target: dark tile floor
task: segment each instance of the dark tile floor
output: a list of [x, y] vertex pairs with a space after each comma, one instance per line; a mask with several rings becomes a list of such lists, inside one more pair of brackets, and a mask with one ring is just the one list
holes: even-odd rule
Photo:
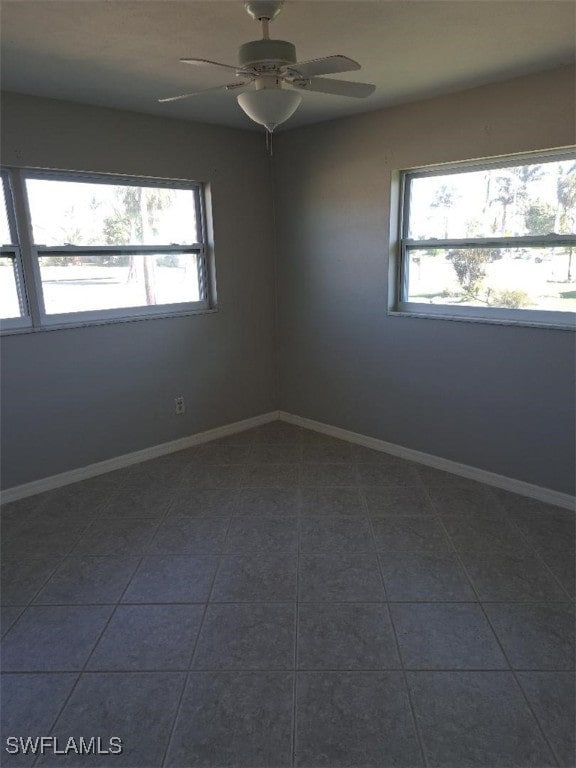
[[[330, 768], [445, 766], [479, 768], [574, 766], [574, 515], [566, 511], [276, 421], [254, 430], [8, 505], [3, 509], [3, 689], [3, 765], [116, 766], [120, 768], [208, 766]], [[124, 753], [97, 756], [7, 755], [5, 737], [59, 736], [61, 749], [69, 737], [121, 737]]]

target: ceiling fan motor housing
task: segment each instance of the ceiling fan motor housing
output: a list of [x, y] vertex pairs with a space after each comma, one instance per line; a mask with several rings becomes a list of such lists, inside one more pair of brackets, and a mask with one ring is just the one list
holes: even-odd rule
[[261, 63], [293, 64], [296, 63], [296, 50], [294, 45], [288, 41], [269, 39], [261, 39], [245, 43], [240, 47], [238, 56], [240, 67], [246, 67]]

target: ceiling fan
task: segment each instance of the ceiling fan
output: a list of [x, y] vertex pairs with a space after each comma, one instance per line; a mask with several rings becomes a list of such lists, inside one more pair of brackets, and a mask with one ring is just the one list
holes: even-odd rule
[[300, 92], [307, 91], [357, 98], [365, 98], [374, 92], [375, 86], [370, 84], [322, 77], [320, 76], [357, 70], [362, 67], [359, 63], [343, 55], [335, 55], [302, 62], [297, 62], [295, 46], [291, 42], [269, 38], [269, 23], [276, 18], [282, 9], [284, 0], [252, 0], [244, 4], [247, 11], [252, 18], [262, 24], [262, 39], [248, 42], [240, 46], [237, 66], [230, 65], [204, 59], [190, 58], [179, 59], [183, 63], [203, 67], [212, 67], [234, 73], [239, 81], [182, 95], [159, 99], [160, 102], [170, 102], [190, 98], [205, 92], [224, 89], [230, 91], [242, 89], [237, 97], [238, 104], [252, 120], [264, 126], [269, 133], [293, 115], [303, 99]]

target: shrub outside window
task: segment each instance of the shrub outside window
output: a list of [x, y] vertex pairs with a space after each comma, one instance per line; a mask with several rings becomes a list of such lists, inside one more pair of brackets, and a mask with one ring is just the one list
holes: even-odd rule
[[66, 173], [39, 172], [10, 169], [3, 172], [3, 207], [0, 211], [0, 234], [3, 244], [0, 254], [0, 314], [3, 330], [108, 321], [126, 318], [181, 314], [210, 308], [210, 266], [206, 243], [206, 225], [203, 188], [200, 184]]
[[412, 314], [442, 316], [453, 318], [494, 320], [573, 327], [576, 319], [576, 152], [563, 152], [407, 171], [402, 174], [402, 206], [400, 252], [395, 310]]

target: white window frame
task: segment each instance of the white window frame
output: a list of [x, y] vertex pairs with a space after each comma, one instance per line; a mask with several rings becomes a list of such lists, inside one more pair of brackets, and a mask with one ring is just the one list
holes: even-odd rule
[[28, 307], [27, 294], [25, 287], [20, 249], [16, 246], [8, 245], [2, 245], [0, 248], [0, 256], [12, 258], [17, 292], [20, 307], [21, 317], [7, 318], [0, 320], [1, 327], [3, 331], [14, 330], [24, 328], [32, 328], [32, 323]]
[[[179, 180], [124, 176], [18, 168], [1, 168], [1, 174], [5, 192], [7, 212], [13, 243], [0, 246], [0, 254], [13, 256], [22, 317], [0, 320], [1, 333], [18, 333], [144, 319], [179, 316], [213, 311], [215, 306], [214, 258], [209, 243], [209, 225], [207, 219], [207, 189], [203, 183]], [[26, 179], [44, 179], [77, 182], [185, 189], [193, 192], [197, 229], [202, 241], [190, 244], [95, 246], [50, 246], [34, 243], [31, 216], [26, 189]], [[197, 260], [198, 280], [201, 297], [199, 301], [117, 308], [66, 313], [48, 314], [45, 309], [39, 259], [49, 255], [72, 254], [112, 255], [179, 254], [194, 254]]]
[[550, 327], [565, 330], [576, 330], [576, 313], [530, 309], [514, 309], [491, 307], [479, 307], [445, 304], [430, 304], [408, 301], [409, 255], [411, 250], [459, 248], [521, 248], [563, 246], [570, 244], [576, 247], [576, 234], [535, 236], [441, 239], [412, 240], [408, 237], [410, 186], [412, 179], [430, 176], [439, 176], [523, 165], [535, 165], [544, 161], [576, 159], [576, 147], [550, 151], [446, 164], [401, 171], [393, 182], [393, 205], [395, 194], [398, 201], [399, 224], [396, 237], [392, 236], [391, 253], [396, 252], [396, 259], [392, 261], [391, 277], [394, 285], [389, 314], [413, 317]]
[[16, 220], [8, 170], [0, 169], [0, 181], [2, 185], [6, 204], [6, 212], [9, 226], [10, 242], [0, 244], [0, 255], [12, 258], [21, 317], [3, 319], [1, 322], [3, 330], [12, 330], [22, 328], [29, 328], [32, 324], [29, 309], [21, 252], [18, 241]]

